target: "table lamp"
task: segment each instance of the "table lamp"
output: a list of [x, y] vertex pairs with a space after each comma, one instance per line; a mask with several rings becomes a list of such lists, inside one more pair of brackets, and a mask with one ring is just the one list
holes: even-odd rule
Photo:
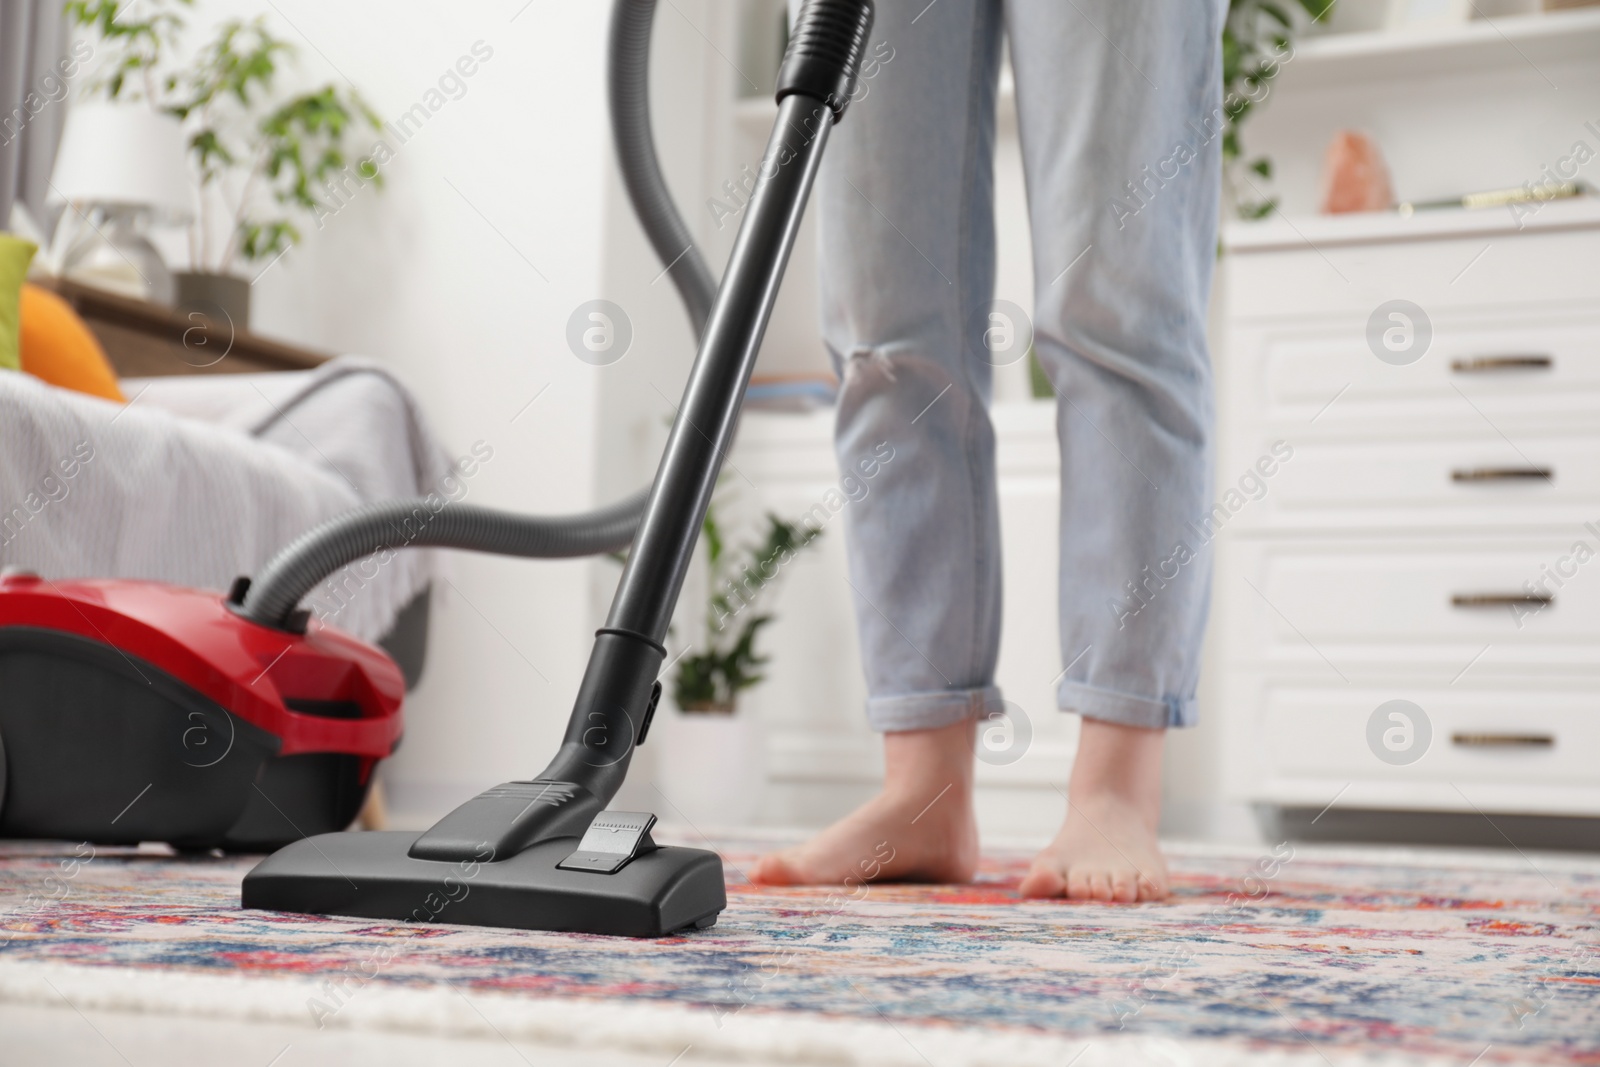
[[142, 103], [88, 101], [71, 105], [51, 181], [53, 197], [67, 202], [54, 247], [66, 247], [59, 260], [63, 276], [136, 298], [171, 304], [175, 294], [174, 277], [147, 235], [151, 227], [185, 225], [192, 217], [192, 194], [181, 122]]

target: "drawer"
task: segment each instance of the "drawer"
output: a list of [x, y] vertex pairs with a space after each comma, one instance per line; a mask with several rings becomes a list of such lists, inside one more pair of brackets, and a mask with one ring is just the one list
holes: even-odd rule
[[[1261, 770], [1270, 776], [1295, 779], [1456, 782], [1471, 797], [1476, 787], [1500, 784], [1533, 784], [1600, 787], [1600, 691], [1590, 687], [1463, 681], [1456, 685], [1357, 684], [1337, 687], [1290, 681], [1268, 681], [1262, 688], [1255, 729]], [[1375, 715], [1381, 728], [1375, 741], [1371, 724]]]
[[1432, 538], [1317, 541], [1235, 539], [1228, 543], [1219, 576], [1219, 601], [1226, 606], [1216, 625], [1229, 627], [1235, 659], [1316, 665], [1347, 677], [1362, 664], [1434, 663], [1447, 679], [1480, 656], [1479, 671], [1553, 664], [1600, 670], [1600, 536], [1576, 526], [1572, 535], [1498, 540]]
[[[1221, 260], [1221, 291], [1230, 320], [1289, 320], [1333, 312], [1366, 317], [1374, 307], [1399, 296], [1418, 303], [1437, 318], [1447, 311], [1518, 305], [1600, 301], [1600, 217], [1593, 199], [1543, 205], [1531, 224], [1519, 230], [1506, 211], [1419, 213], [1408, 218], [1353, 215], [1243, 224], [1224, 233], [1228, 248]], [[1251, 230], [1264, 235], [1277, 228], [1281, 240], [1261, 242], [1247, 236]]]
[[1374, 420], [1416, 430], [1422, 427], [1469, 426], [1481, 431], [1543, 425], [1552, 414], [1571, 417], [1600, 415], [1600, 318], [1568, 312], [1565, 317], [1533, 316], [1480, 320], [1456, 316], [1432, 321], [1433, 336], [1425, 354], [1411, 364], [1397, 365], [1380, 360], [1368, 345], [1366, 318], [1329, 322], [1314, 328], [1251, 331], [1240, 337], [1246, 388], [1255, 398], [1240, 415], [1303, 428], [1315, 417], [1318, 430], [1333, 433], [1343, 426], [1370, 428]]
[[[1422, 441], [1393, 437], [1367, 440], [1313, 439], [1294, 442], [1292, 456], [1265, 480], [1265, 495], [1256, 505], [1239, 509], [1238, 527], [1326, 527], [1337, 528], [1438, 526], [1442, 528], [1555, 525], [1577, 527], [1600, 516], [1600, 436], [1525, 434], [1514, 449], [1488, 428], [1483, 432]], [[1219, 487], [1238, 483], [1229, 469], [1248, 470], [1254, 457], [1269, 454], [1273, 441], [1261, 436], [1248, 452], [1237, 451], [1218, 468]]]

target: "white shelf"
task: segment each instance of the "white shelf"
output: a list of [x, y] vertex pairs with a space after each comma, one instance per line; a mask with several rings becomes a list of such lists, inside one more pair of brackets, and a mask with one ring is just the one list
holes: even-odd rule
[[1507, 208], [1425, 210], [1406, 217], [1394, 212], [1369, 212], [1327, 216], [1275, 217], [1259, 221], [1229, 221], [1223, 225], [1223, 248], [1230, 254], [1312, 246], [1317, 248], [1469, 236], [1507, 235], [1565, 229], [1600, 229], [1600, 196], [1547, 202], [1519, 222]]
[[1283, 77], [1302, 87], [1375, 80], [1394, 81], [1453, 74], [1475, 74], [1491, 68], [1524, 67], [1533, 76], [1559, 81], [1543, 67], [1578, 62], [1600, 63], [1600, 8], [1474, 20], [1461, 25], [1313, 36], [1297, 42], [1293, 59], [1283, 67]]

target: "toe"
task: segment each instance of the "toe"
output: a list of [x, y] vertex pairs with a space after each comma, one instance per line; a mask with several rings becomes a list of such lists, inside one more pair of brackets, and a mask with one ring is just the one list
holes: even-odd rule
[[1066, 881], [1061, 871], [1053, 865], [1036, 861], [1019, 886], [1019, 895], [1025, 898], [1057, 898], [1065, 895], [1067, 887]]
[[1087, 900], [1092, 899], [1089, 872], [1079, 868], [1070, 868], [1067, 873], [1067, 898], [1078, 900]]
[[753, 884], [773, 886], [787, 886], [800, 884], [803, 880], [791, 861], [781, 853], [772, 853], [762, 857], [750, 871], [748, 877]]
[[1120, 903], [1133, 903], [1139, 898], [1138, 873], [1132, 870], [1119, 870], [1112, 873], [1111, 886], [1112, 899]]
[[1159, 901], [1167, 899], [1169, 891], [1166, 885], [1155, 881], [1148, 877], [1140, 876], [1137, 883], [1138, 887], [1137, 900], [1142, 901]]
[[1092, 898], [1098, 901], [1111, 902], [1112, 898], [1111, 880], [1109, 874], [1104, 871], [1097, 871], [1090, 875], [1090, 893]]

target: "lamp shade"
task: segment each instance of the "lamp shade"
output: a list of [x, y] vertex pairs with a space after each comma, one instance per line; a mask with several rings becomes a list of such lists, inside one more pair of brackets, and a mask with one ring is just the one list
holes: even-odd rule
[[70, 202], [151, 207], [159, 221], [171, 224], [185, 224], [192, 216], [191, 180], [185, 160], [186, 146], [182, 126], [175, 117], [157, 112], [145, 104], [86, 101], [71, 105], [52, 176], [53, 194]]

